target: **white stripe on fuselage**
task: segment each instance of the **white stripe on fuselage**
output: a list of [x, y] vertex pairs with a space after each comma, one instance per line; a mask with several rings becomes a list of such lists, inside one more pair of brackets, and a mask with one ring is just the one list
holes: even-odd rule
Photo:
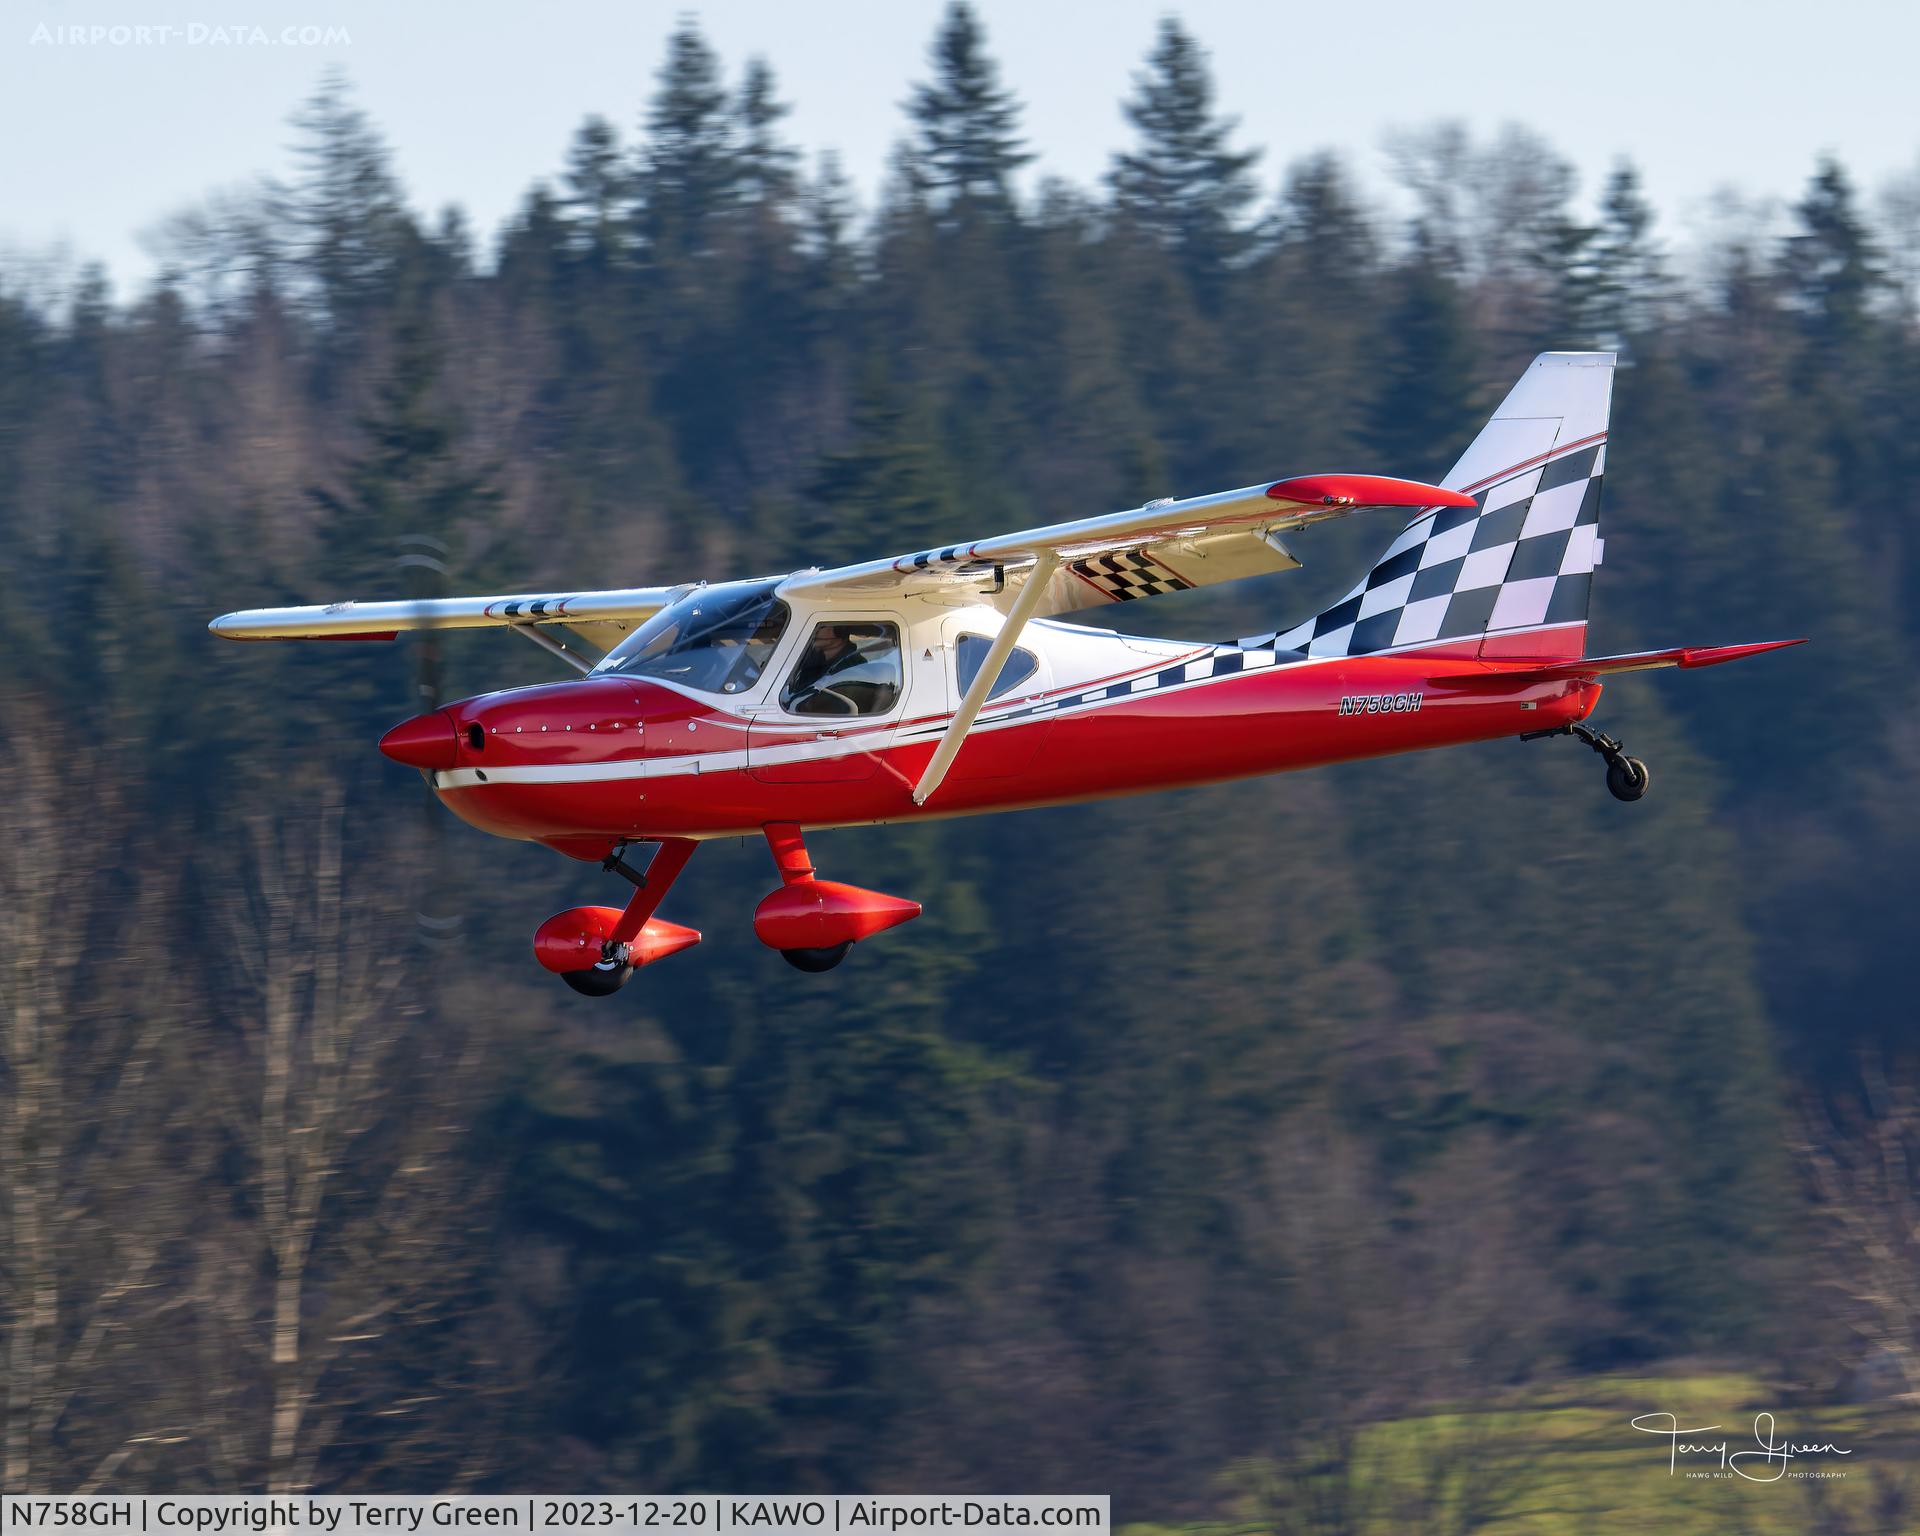
[[[867, 750], [857, 745], [861, 737], [832, 737], [754, 745], [751, 755], [744, 749], [627, 759], [598, 763], [444, 770], [432, 776], [435, 790], [513, 783], [584, 783], [677, 778], [844, 757], [871, 756], [889, 748], [938, 738], [952, 718], [948, 713], [890, 732], [884, 722], [871, 728], [864, 737], [875, 744]], [[1272, 650], [1243, 650], [1241, 670], [1224, 674], [1211, 673], [1138, 693], [1130, 691], [1132, 683], [1179, 665], [1187, 668], [1237, 650], [1222, 644], [1197, 654], [1175, 655], [1105, 683], [1086, 682], [1050, 691], [1064, 697], [1096, 692], [1100, 695], [1056, 707], [1045, 699], [1032, 706], [1026, 696], [1001, 703], [1002, 711], [1039, 709], [1013, 718], [982, 715], [969, 734], [985, 734], [1079, 715], [1140, 698], [1172, 694], [1230, 682], [1249, 673], [1277, 666], [1293, 669], [1367, 661], [1396, 654], [1387, 650], [1360, 656], [1309, 657], [1282, 663]], [[1570, 627], [1562, 623], [1499, 632], [1504, 636]], [[1400, 648], [1405, 651], [1429, 648], [1436, 642], [1428, 641]], [[801, 725], [798, 729], [819, 731], [822, 727]], [[1454, 665], [1475, 659], [1461, 656]]]
[[[897, 745], [939, 736], [953, 717], [949, 711], [902, 728], [883, 722], [839, 728], [818, 720], [773, 720], [748, 722], [715, 714], [699, 718], [700, 725], [724, 725], [737, 731], [764, 729], [795, 733], [792, 740], [756, 741], [751, 749], [754, 767], [868, 755]], [[741, 770], [749, 766], [747, 750], [734, 748], [719, 751], [633, 758], [597, 763], [441, 770], [434, 775], [433, 788], [450, 789], [509, 783], [578, 783], [679, 777]], [[1096, 689], [1128, 688], [1134, 680], [1234, 648], [1222, 646], [1183, 649], [1099, 683], [1091, 680], [1049, 690], [1054, 696], [1069, 697]], [[999, 719], [984, 713], [972, 729], [975, 734], [1030, 723], [1031, 717], [1006, 718], [1011, 711], [1046, 707], [1048, 720], [1060, 712], [1045, 704], [1033, 705], [1034, 694], [999, 701]], [[1116, 697], [1084, 700], [1073, 712], [1128, 696], [1124, 691]], [[698, 703], [704, 701], [673, 684], [662, 684]], [[1270, 651], [1261, 660], [1247, 668], [1273, 664]]]

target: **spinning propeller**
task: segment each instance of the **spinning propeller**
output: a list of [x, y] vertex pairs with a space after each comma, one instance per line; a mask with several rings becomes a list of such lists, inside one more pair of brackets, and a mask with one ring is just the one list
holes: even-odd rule
[[[406, 534], [399, 540], [401, 551], [395, 562], [420, 623], [409, 631], [414, 663], [414, 706], [417, 716], [430, 716], [441, 707], [444, 676], [440, 631], [444, 624], [426, 617], [427, 602], [446, 595], [448, 585], [447, 544], [426, 534]], [[423, 802], [427, 869], [420, 883], [415, 915], [422, 939], [438, 945], [457, 938], [463, 918], [446, 891], [443, 842], [445, 818], [433, 794], [431, 770], [420, 770], [429, 792]]]

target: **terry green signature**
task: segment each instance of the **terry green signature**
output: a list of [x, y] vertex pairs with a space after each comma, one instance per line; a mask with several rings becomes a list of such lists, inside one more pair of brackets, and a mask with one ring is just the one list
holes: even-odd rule
[[1770, 1482], [1783, 1479], [1795, 1457], [1814, 1455], [1848, 1456], [1853, 1453], [1830, 1442], [1799, 1442], [1774, 1438], [1775, 1418], [1772, 1413], [1758, 1413], [1754, 1421], [1754, 1436], [1759, 1448], [1731, 1450], [1727, 1441], [1690, 1441], [1681, 1437], [1716, 1433], [1718, 1425], [1682, 1428], [1673, 1413], [1662, 1412], [1640, 1415], [1631, 1420], [1631, 1427], [1644, 1433], [1667, 1436], [1670, 1443], [1670, 1476], [1675, 1473], [1680, 1456], [1708, 1456], [1716, 1459], [1720, 1468], [1751, 1481]]

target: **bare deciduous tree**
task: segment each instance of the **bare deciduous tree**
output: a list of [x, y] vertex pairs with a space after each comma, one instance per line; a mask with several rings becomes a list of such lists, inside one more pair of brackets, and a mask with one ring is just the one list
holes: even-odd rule
[[1841, 1296], [1846, 1324], [1868, 1352], [1898, 1367], [1908, 1396], [1920, 1391], [1920, 1095], [1911, 1084], [1892, 1083], [1876, 1065], [1862, 1070], [1864, 1102], [1860, 1113], [1847, 1117], [1826, 1109], [1809, 1110], [1799, 1152], [1827, 1230], [1819, 1257], [1827, 1285]]
[[[180, 1178], [196, 1162], [173, 1088], [177, 1074], [163, 1030], [166, 1008], [132, 1006], [159, 958], [162, 905], [154, 889], [128, 880], [113, 865], [124, 832], [107, 773], [97, 774], [38, 702], [14, 696], [3, 707], [7, 725], [0, 765], [0, 908], [9, 915], [8, 951], [0, 961], [0, 1380], [0, 1487], [11, 1492], [93, 1489], [117, 1470], [152, 1431], [132, 1416], [147, 1410], [132, 1354], [136, 1330], [169, 1305], [153, 1278], [175, 1233]], [[164, 1163], [155, 1152], [163, 1141], [174, 1155]]]
[[344, 1444], [355, 1420], [379, 1419], [383, 1461], [396, 1461], [396, 1446], [435, 1439], [426, 1424], [452, 1384], [429, 1372], [401, 1390], [397, 1362], [443, 1344], [478, 1307], [474, 1255], [488, 1188], [463, 1155], [477, 1071], [476, 1044], [441, 1020], [429, 1043], [419, 1028], [425, 1012], [407, 986], [408, 926], [396, 903], [349, 889], [342, 872], [343, 810], [337, 793], [328, 787], [304, 816], [246, 821], [241, 867], [220, 914], [237, 979], [239, 1067], [228, 1079], [224, 1116], [251, 1155], [257, 1227], [240, 1235], [260, 1245], [262, 1281], [247, 1267], [222, 1269], [214, 1323], [233, 1339], [214, 1354], [265, 1357], [265, 1447], [228, 1456], [238, 1481], [285, 1493], [314, 1487], [323, 1457]]

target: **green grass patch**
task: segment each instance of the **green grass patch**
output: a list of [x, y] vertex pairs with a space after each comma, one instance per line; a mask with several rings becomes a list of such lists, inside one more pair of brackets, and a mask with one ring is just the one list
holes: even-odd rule
[[[1230, 1520], [1183, 1527], [1122, 1527], [1136, 1536], [1272, 1536], [1491, 1532], [1501, 1536], [1600, 1536], [1610, 1532], [1659, 1533], [1663, 1536], [1771, 1536], [1810, 1531], [1877, 1533], [1920, 1530], [1920, 1414], [1909, 1404], [1797, 1406], [1753, 1375], [1718, 1373], [1670, 1377], [1619, 1374], [1562, 1381], [1489, 1402], [1297, 1440], [1222, 1474]], [[1725, 1443], [1728, 1452], [1759, 1450], [1754, 1415], [1771, 1412], [1774, 1442], [1831, 1443], [1850, 1455], [1795, 1455], [1777, 1481], [1751, 1481], [1724, 1467], [1716, 1454], [1680, 1455], [1671, 1471], [1668, 1439], [1632, 1428], [1636, 1416], [1672, 1413], [1681, 1426], [1701, 1431], [1681, 1438], [1686, 1444]], [[1774, 1477], [1781, 1463], [1737, 1462], [1752, 1477]]]

